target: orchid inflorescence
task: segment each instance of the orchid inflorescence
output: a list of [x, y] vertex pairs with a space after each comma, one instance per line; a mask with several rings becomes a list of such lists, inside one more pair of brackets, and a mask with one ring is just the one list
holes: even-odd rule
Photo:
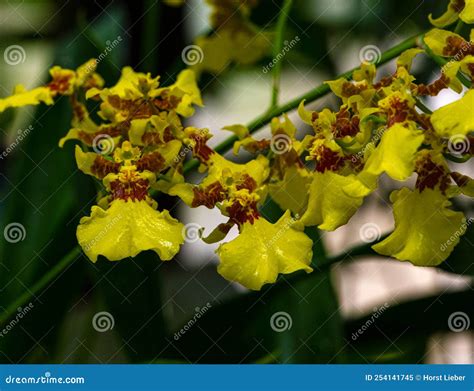
[[[474, 1], [452, 1], [444, 15], [431, 21], [437, 27], [424, 35], [424, 43], [399, 55], [394, 74], [376, 80], [376, 65], [366, 62], [353, 72], [351, 79], [341, 78], [327, 83], [332, 91], [342, 102], [338, 110], [308, 111], [302, 101], [297, 110], [301, 120], [312, 128], [310, 133], [298, 139], [296, 127], [286, 114], [271, 121], [271, 138], [255, 139], [244, 125], [232, 125], [224, 128], [237, 136], [233, 153], [243, 148], [255, 157], [243, 165], [232, 162], [208, 146], [211, 133], [206, 129], [183, 125], [183, 119], [192, 117], [196, 107], [203, 104], [193, 68], [182, 71], [173, 85], [161, 87], [159, 78], [124, 67], [117, 83], [108, 89], [96, 69], [96, 60], [91, 60], [75, 70], [52, 67], [50, 84], [27, 91], [19, 85], [12, 96], [0, 100], [0, 109], [43, 103], [49, 105], [59, 96], [69, 97], [73, 112], [71, 129], [59, 143], [61, 147], [67, 140], [76, 140], [75, 157], [79, 170], [102, 181], [100, 196], [89, 216], [82, 218], [77, 229], [77, 239], [88, 258], [94, 263], [100, 255], [112, 261], [133, 257], [145, 250], [154, 250], [163, 261], [173, 259], [184, 242], [184, 225], [164, 210], [160, 211], [154, 196], [161, 193], [179, 197], [189, 207], [217, 208], [228, 219], [202, 238], [207, 244], [223, 241], [234, 226], [240, 233], [235, 239], [221, 244], [216, 251], [220, 259], [218, 272], [227, 279], [238, 282], [250, 289], [259, 290], [264, 284], [276, 282], [277, 276], [301, 270], [312, 272], [312, 241], [305, 232], [306, 227], [315, 226], [322, 230], [332, 231], [346, 224], [367, 197], [378, 188], [378, 179], [383, 174], [402, 183], [416, 173], [414, 188], [404, 187], [391, 193], [395, 230], [372, 248], [378, 253], [421, 266], [433, 266], [445, 261], [467, 229], [464, 213], [452, 209], [451, 198], [463, 195], [474, 198], [474, 180], [451, 169], [447, 161], [467, 162], [474, 152], [474, 91], [463, 87], [458, 76], [474, 81], [474, 29], [469, 41], [454, 32], [440, 29], [460, 18], [467, 23], [474, 23]], [[417, 83], [410, 71], [414, 57], [427, 52], [448, 60], [437, 80], [430, 84]], [[437, 95], [449, 88], [462, 95], [458, 100], [434, 111], [419, 109], [422, 97]], [[188, 183], [184, 176], [183, 167], [188, 150], [200, 162], [199, 170], [206, 175], [199, 184]], [[285, 212], [276, 223], [271, 223], [262, 215], [260, 207], [270, 198]], [[86, 106], [88, 100], [99, 102], [98, 121], [93, 119]], [[234, 37], [230, 31], [222, 39]]]

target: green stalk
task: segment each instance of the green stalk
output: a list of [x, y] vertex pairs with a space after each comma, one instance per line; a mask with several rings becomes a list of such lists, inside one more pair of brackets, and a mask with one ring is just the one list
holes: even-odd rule
[[[283, 47], [283, 39], [285, 34], [288, 17], [293, 1], [294, 0], [285, 0], [282, 9], [280, 10], [279, 17], [277, 22], [275, 43], [273, 47], [273, 59], [277, 59]], [[280, 81], [282, 65], [283, 60], [281, 60], [276, 62], [273, 68], [272, 75], [272, 94], [271, 99], [270, 110], [277, 106], [280, 88]]]
[[4, 312], [0, 316], [0, 324], [4, 323], [17, 312], [17, 308], [22, 306], [34, 296], [50, 284], [53, 280], [59, 276], [62, 271], [66, 269], [68, 265], [72, 264], [81, 254], [81, 250], [79, 246], [76, 246], [67, 254], [31, 287], [6, 308]]

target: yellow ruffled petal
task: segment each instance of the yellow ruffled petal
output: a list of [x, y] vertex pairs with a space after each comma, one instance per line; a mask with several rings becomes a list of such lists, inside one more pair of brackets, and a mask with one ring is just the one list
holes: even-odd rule
[[218, 267], [218, 272], [225, 278], [231, 281], [235, 281], [252, 290], [260, 290], [264, 284], [275, 282], [279, 274], [288, 274], [300, 270], [304, 270], [308, 273], [312, 271], [310, 264], [312, 257], [312, 241], [302, 231], [302, 227], [291, 218], [288, 210], [274, 225], [262, 218], [257, 219], [254, 224], [246, 223], [242, 226], [240, 235], [230, 242], [220, 245], [216, 252], [219, 256], [221, 261]]
[[27, 91], [23, 85], [18, 85], [15, 89], [13, 95], [2, 99], [0, 99], [0, 112], [2, 112], [8, 108], [12, 108], [25, 106], [30, 105], [37, 105], [43, 103], [49, 105], [53, 104], [53, 94], [48, 87], [38, 87], [31, 90]]
[[77, 239], [84, 252], [92, 262], [96, 262], [99, 255], [102, 255], [111, 261], [115, 261], [130, 257], [134, 257], [142, 251], [152, 250], [158, 254], [161, 260], [165, 261], [174, 258], [184, 240], [182, 232], [184, 226], [177, 220], [170, 216], [168, 211], [159, 212], [154, 209], [145, 201], [135, 201], [114, 200], [106, 210], [96, 206], [92, 206], [91, 216], [82, 218], [77, 229]]
[[424, 137], [422, 132], [407, 125], [397, 123], [389, 128], [383, 135], [380, 142], [368, 159], [363, 170], [368, 174], [377, 176], [385, 172], [393, 179], [401, 181], [405, 180], [413, 173], [414, 169], [416, 153], [423, 141]]
[[433, 112], [431, 118], [431, 122], [437, 134], [443, 137], [449, 137], [457, 135], [466, 135], [474, 130], [474, 116], [472, 112], [474, 105], [474, 90], [469, 90], [462, 98], [450, 104], [444, 106]]
[[463, 213], [448, 209], [451, 204], [447, 197], [436, 190], [426, 189], [421, 192], [417, 190], [412, 191], [406, 187], [392, 193], [390, 198], [394, 204], [393, 209], [395, 221], [395, 230], [388, 238], [373, 246], [374, 250], [383, 255], [391, 256], [403, 261], [408, 261], [418, 266], [434, 266], [439, 264], [447, 258], [459, 241], [460, 236], [464, 235], [466, 228], [465, 219]]
[[308, 208], [301, 219], [302, 223], [308, 226], [317, 225], [320, 229], [327, 230], [334, 230], [348, 222], [348, 221], [361, 205], [365, 196], [367, 196], [372, 191], [362, 183], [355, 175], [343, 176], [331, 171], [327, 171], [323, 173], [315, 172], [310, 187], [309, 193]]

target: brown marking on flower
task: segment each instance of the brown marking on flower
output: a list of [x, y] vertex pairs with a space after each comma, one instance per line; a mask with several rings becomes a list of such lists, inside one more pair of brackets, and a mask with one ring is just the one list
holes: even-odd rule
[[472, 44], [461, 37], [453, 35], [446, 37], [445, 45], [443, 49], [443, 55], [449, 57], [455, 57], [458, 61], [470, 54], [474, 54], [474, 48]]
[[170, 111], [176, 109], [181, 100], [182, 99], [178, 97], [173, 95], [168, 95], [168, 94], [165, 90], [161, 96], [156, 98], [153, 100], [153, 104], [160, 110], [166, 111]]
[[194, 196], [191, 207], [197, 207], [203, 205], [210, 209], [214, 207], [219, 202], [223, 201], [226, 195], [223, 187], [219, 181], [217, 181], [207, 186], [204, 190], [196, 186], [193, 190]]
[[332, 126], [332, 132], [336, 138], [341, 138], [347, 136], [355, 136], [359, 131], [359, 117], [356, 115], [352, 116], [348, 108], [343, 106], [340, 111], [336, 113], [336, 122]]
[[341, 92], [343, 97], [348, 97], [359, 94], [363, 91], [368, 89], [367, 85], [363, 84], [357, 84], [347, 81], [343, 83]]
[[464, 9], [465, 5], [465, 0], [457, 0], [454, 2], [449, 4], [449, 7], [453, 9], [456, 13], [459, 13]]
[[110, 183], [111, 194], [113, 199], [117, 199], [137, 201], [145, 200], [148, 195], [149, 182], [145, 179], [140, 178], [128, 182], [124, 182], [120, 180], [116, 180]]
[[48, 85], [48, 87], [52, 92], [60, 94], [65, 94], [70, 88], [71, 83], [71, 79], [74, 77], [73, 73], [65, 72], [55, 72], [52, 80]]
[[107, 175], [111, 173], [118, 173], [120, 169], [120, 164], [111, 161], [107, 159], [100, 155], [97, 155], [91, 167], [91, 172], [96, 176], [101, 179]]
[[405, 122], [408, 118], [410, 111], [410, 109], [407, 101], [403, 100], [402, 101], [397, 98], [391, 99], [391, 105], [388, 114], [387, 123], [387, 127], [390, 127], [396, 123]]
[[393, 75], [389, 76], [387, 76], [383, 78], [378, 82], [372, 85], [376, 89], [378, 89], [389, 86], [392, 82], [395, 76]]
[[92, 145], [95, 138], [102, 135], [107, 135], [111, 137], [117, 137], [121, 135], [122, 133], [121, 129], [117, 126], [111, 126], [105, 126], [103, 127], [98, 131], [94, 133], [91, 133], [80, 130], [78, 134], [79, 139], [84, 142], [88, 145]]
[[433, 162], [428, 154], [428, 156], [417, 162], [416, 170], [418, 177], [416, 183], [416, 188], [422, 191], [427, 188], [430, 189], [435, 189], [438, 185], [441, 192], [445, 193], [449, 185], [450, 181], [449, 176], [444, 167]]
[[427, 95], [432, 96], [437, 96], [441, 90], [446, 89], [449, 85], [450, 80], [445, 73], [442, 73], [440, 77], [434, 82], [428, 85], [422, 84], [417, 85], [413, 83], [411, 86], [412, 94], [425, 96]]
[[165, 168], [165, 160], [163, 156], [157, 151], [143, 155], [136, 163], [137, 170], [142, 171], [147, 170], [155, 173], [159, 172]]
[[324, 146], [320, 146], [317, 151], [316, 156], [317, 163], [315, 169], [318, 172], [324, 173], [327, 170], [336, 171], [344, 164], [345, 158], [338, 153]]
[[197, 135], [192, 135], [191, 137], [195, 142], [195, 144], [193, 148], [193, 154], [199, 161], [203, 163], [207, 162], [210, 158], [210, 156], [214, 154], [216, 152], [213, 150], [206, 144], [207, 140], [206, 138], [196, 134]]
[[120, 98], [118, 95], [112, 95], [108, 97], [107, 101], [112, 107], [116, 109], [124, 112], [128, 118], [138, 119], [139, 118], [148, 118], [153, 115], [156, 114], [146, 100], [142, 99], [129, 100]]
[[457, 185], [459, 187], [463, 187], [467, 185], [472, 180], [469, 176], [461, 174], [457, 172], [451, 172], [450, 174], [454, 181]]
[[230, 220], [234, 222], [240, 226], [247, 222], [253, 224], [260, 216], [258, 212], [257, 205], [256, 201], [250, 202], [252, 203], [246, 205], [242, 205], [237, 199], [233, 204], [226, 209], [227, 212], [230, 218]]
[[250, 193], [251, 192], [257, 189], [257, 183], [254, 178], [247, 174], [243, 174], [242, 177], [236, 187], [237, 190], [248, 189]]

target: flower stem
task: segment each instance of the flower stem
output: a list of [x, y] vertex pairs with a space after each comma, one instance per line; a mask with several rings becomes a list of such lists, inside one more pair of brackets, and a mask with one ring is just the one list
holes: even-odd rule
[[277, 60], [275, 64], [272, 71], [272, 94], [271, 99], [270, 110], [278, 105], [278, 100], [280, 88], [280, 80], [282, 65], [282, 60], [278, 59], [283, 47], [283, 39], [285, 34], [288, 17], [293, 1], [294, 0], [285, 0], [282, 8], [280, 11], [277, 23], [276, 30], [276, 36], [275, 43], [273, 47], [273, 60]]
[[10, 304], [0, 316], [0, 324], [5, 322], [17, 312], [17, 308], [21, 307], [29, 300], [48, 285], [59, 276], [61, 272], [67, 268], [71, 264], [80, 257], [81, 251], [80, 246], [76, 246], [67, 254], [31, 287]]

